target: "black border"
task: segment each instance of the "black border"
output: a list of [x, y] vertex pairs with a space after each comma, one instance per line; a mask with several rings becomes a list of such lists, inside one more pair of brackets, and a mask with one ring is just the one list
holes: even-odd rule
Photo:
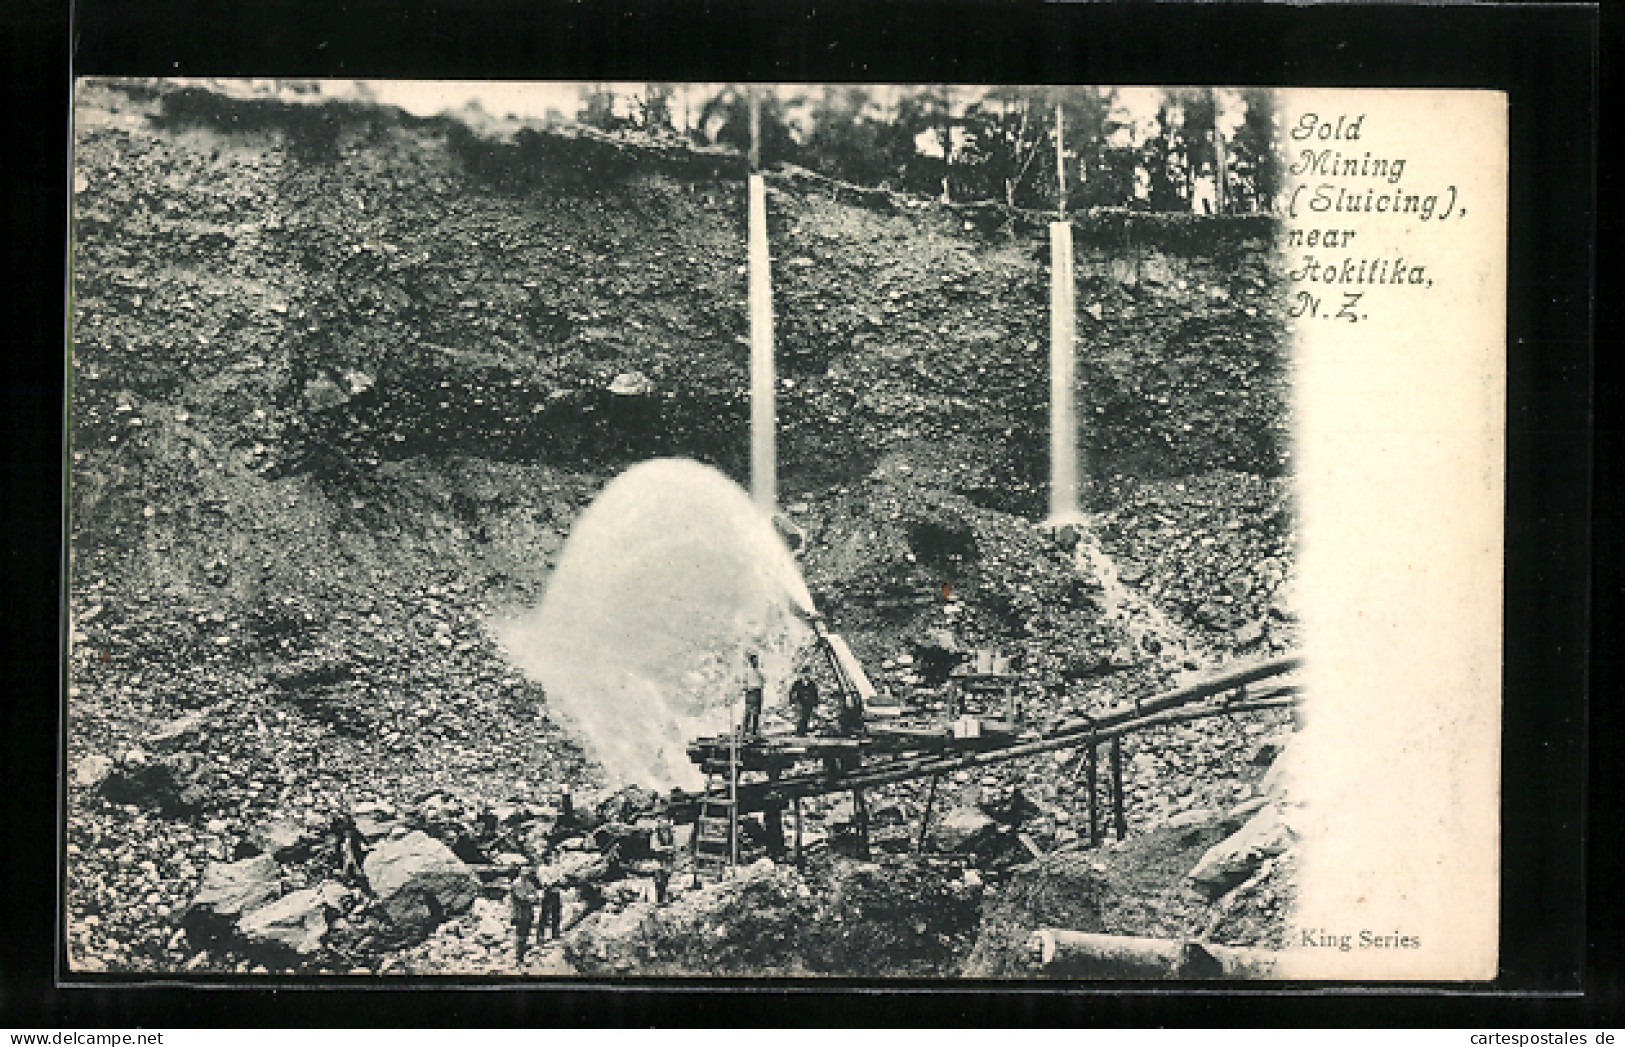
[[[449, 78], [978, 81], [1494, 87], [1510, 92], [1512, 154], [1508, 306], [1509, 334], [1503, 973], [1495, 988], [1539, 995], [1493, 995], [1481, 989], [1244, 995], [950, 991], [938, 994], [755, 992], [281, 992], [53, 987], [56, 839], [63, 288], [70, 23], [66, 6], [39, 1], [0, 14], [24, 158], [8, 165], [8, 220], [5, 409], [7, 432], [5, 594], [20, 612], [6, 663], [7, 814], [0, 1025], [44, 1025], [859, 1024], [1120, 1024], [1569, 1025], [1621, 1015], [1614, 913], [1592, 909], [1588, 936], [1581, 839], [1586, 766], [1591, 440], [1591, 309], [1599, 10], [1588, 6], [1345, 6], [892, 2], [790, 0], [399, 3], [271, 0], [232, 5], [171, 0], [85, 0], [72, 9], [73, 72], [139, 75], [426, 76]], [[1589, 938], [1590, 967], [1582, 977], [1574, 966]], [[1599, 506], [1599, 534], [1618, 536]]]

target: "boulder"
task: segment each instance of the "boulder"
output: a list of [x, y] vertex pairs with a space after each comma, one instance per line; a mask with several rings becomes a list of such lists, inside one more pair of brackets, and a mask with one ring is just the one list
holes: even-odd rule
[[183, 742], [195, 740], [208, 720], [208, 713], [203, 709], [182, 716], [155, 730], [144, 737], [142, 742], [145, 746], [155, 749], [171, 748]]
[[637, 371], [619, 373], [608, 386], [608, 391], [612, 394], [618, 396], [648, 396], [654, 392], [654, 384], [647, 376]]
[[251, 842], [261, 853], [269, 855], [279, 862], [295, 862], [309, 856], [314, 841], [310, 834], [299, 824], [284, 818], [279, 818], [259, 826], [251, 835]]
[[1243, 650], [1255, 646], [1265, 638], [1266, 630], [1263, 621], [1254, 621], [1240, 627], [1233, 635], [1233, 641], [1237, 650]]
[[1270, 805], [1262, 808], [1238, 831], [1209, 849], [1189, 875], [1195, 886], [1211, 898], [1219, 897], [1251, 877], [1265, 861], [1283, 853], [1295, 844], [1296, 836], [1284, 820], [1278, 806]]
[[319, 889], [304, 889], [291, 892], [277, 900], [248, 912], [238, 921], [237, 932], [245, 942], [252, 946], [275, 951], [286, 950], [302, 955], [310, 955], [319, 949], [329, 928], [327, 911], [328, 901]]
[[182, 919], [182, 924], [195, 939], [208, 939], [217, 937], [229, 929], [241, 915], [274, 900], [281, 891], [276, 862], [268, 855], [260, 855], [235, 862], [212, 862], [204, 868], [199, 888]]
[[974, 852], [989, 842], [998, 829], [996, 821], [975, 807], [959, 806], [950, 811], [932, 825], [931, 837], [937, 850], [958, 853]]
[[392, 924], [410, 940], [423, 940], [449, 915], [465, 912], [480, 893], [479, 880], [473, 871], [444, 844], [420, 830], [382, 841], [364, 860], [363, 870], [369, 885]]
[[114, 761], [108, 757], [94, 753], [76, 762], [74, 769], [74, 783], [81, 788], [94, 789], [104, 784], [115, 767]]
[[322, 374], [306, 383], [303, 391], [306, 404], [312, 412], [320, 412], [340, 406], [348, 402], [351, 396], [341, 385], [328, 375]]
[[400, 821], [391, 815], [375, 811], [362, 811], [358, 810], [353, 819], [356, 831], [369, 846], [390, 836], [397, 829], [402, 827]]

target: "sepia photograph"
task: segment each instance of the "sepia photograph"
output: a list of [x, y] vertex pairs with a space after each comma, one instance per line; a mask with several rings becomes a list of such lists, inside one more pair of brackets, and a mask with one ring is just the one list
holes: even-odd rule
[[1221, 87], [99, 78], [76, 81], [73, 112], [62, 927], [67, 977], [605, 979], [745, 978], [1051, 981], [1492, 977], [1497, 959], [1506, 97], [1485, 92], [1313, 92]]

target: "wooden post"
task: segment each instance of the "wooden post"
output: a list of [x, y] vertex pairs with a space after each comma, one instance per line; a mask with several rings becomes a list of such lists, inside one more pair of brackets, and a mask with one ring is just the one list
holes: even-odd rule
[[801, 798], [798, 794], [794, 799], [795, 828], [794, 847], [794, 860], [798, 866], [802, 864], [803, 858], [803, 823]]
[[1097, 778], [1098, 778], [1098, 745], [1092, 738], [1087, 746], [1086, 765], [1086, 774], [1088, 785], [1088, 809], [1090, 832], [1090, 842], [1092, 847], [1100, 845], [1100, 833]]
[[[783, 800], [775, 797], [770, 799], [764, 810], [764, 827], [766, 831], [770, 854], [775, 860], [782, 860], [785, 850], [783, 818], [784, 804]], [[767, 773], [769, 783], [776, 783], [780, 775], [780, 769], [776, 764], [769, 767]]]
[[738, 803], [738, 764], [739, 727], [737, 724], [731, 740], [730, 751], [730, 797], [729, 820], [730, 844], [730, 866], [737, 866], [739, 862]]
[[932, 775], [927, 801], [922, 816], [916, 849], [916, 853], [923, 851], [935, 797], [940, 779], [940, 775]]
[[869, 857], [869, 821], [866, 803], [862, 789], [853, 789], [855, 814], [857, 818], [860, 842], [861, 856], [866, 859]]
[[1114, 821], [1116, 834], [1119, 841], [1126, 839], [1127, 827], [1122, 772], [1121, 736], [1112, 738], [1110, 756]]

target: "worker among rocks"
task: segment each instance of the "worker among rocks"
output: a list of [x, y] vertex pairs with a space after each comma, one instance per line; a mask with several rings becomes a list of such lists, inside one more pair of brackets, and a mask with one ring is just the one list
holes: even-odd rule
[[550, 934], [551, 939], [556, 941], [561, 935], [562, 913], [562, 887], [557, 875], [549, 869], [540, 879], [541, 894], [540, 901], [540, 926], [537, 939], [541, 940]]
[[519, 962], [523, 962], [530, 945], [530, 938], [537, 903], [542, 899], [543, 893], [535, 869], [529, 864], [520, 870], [511, 889], [511, 902], [516, 938], [516, 957]]
[[352, 817], [344, 813], [335, 820], [335, 832], [337, 839], [337, 850], [341, 882], [353, 885], [366, 884], [363, 868], [365, 853], [364, 841]]
[[789, 697], [795, 716], [795, 733], [799, 736], [804, 736], [808, 733], [818, 700], [818, 691], [816, 683], [809, 674], [803, 673], [797, 677], [790, 690]]
[[745, 707], [741, 733], [746, 736], [757, 736], [760, 732], [765, 678], [760, 667], [757, 654], [753, 651], [746, 653], [747, 665], [745, 675]]

